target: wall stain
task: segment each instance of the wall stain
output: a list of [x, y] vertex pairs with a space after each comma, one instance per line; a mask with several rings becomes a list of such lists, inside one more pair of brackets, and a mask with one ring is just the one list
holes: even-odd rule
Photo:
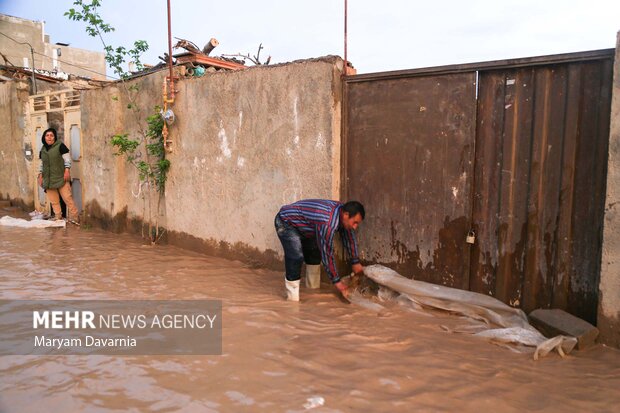
[[390, 244], [393, 254], [398, 258], [394, 262], [380, 262], [409, 278], [457, 288], [466, 288], [467, 281], [466, 276], [467, 272], [465, 266], [465, 253], [468, 251], [464, 240], [468, 230], [469, 221], [464, 216], [452, 220], [446, 215], [442, 229], [438, 233], [438, 242], [436, 247], [433, 251], [433, 260], [424, 265], [418, 244], [415, 250], [411, 250], [399, 239], [404, 236], [397, 234], [395, 222], [391, 220], [390, 237]]
[[[283, 270], [283, 261], [273, 249], [262, 252], [258, 249], [241, 242], [232, 244], [227, 242], [210, 239], [202, 239], [184, 232], [172, 231], [166, 231], [160, 240], [160, 244], [177, 246], [185, 249], [204, 254], [242, 262], [250, 268], [265, 268], [275, 270]], [[137, 218], [128, 218], [127, 207], [113, 216], [105, 210], [95, 201], [90, 201], [84, 206], [85, 218], [84, 222], [99, 228], [116, 233], [122, 233], [141, 234], [143, 226], [147, 232], [148, 226], [144, 220]]]
[[34, 210], [34, 202], [25, 202], [23, 199], [19, 198], [11, 198], [8, 193], [4, 197], [0, 192], [0, 201], [9, 201], [11, 205], [11, 207], [15, 207], [20, 209], [24, 211], [30, 211]]

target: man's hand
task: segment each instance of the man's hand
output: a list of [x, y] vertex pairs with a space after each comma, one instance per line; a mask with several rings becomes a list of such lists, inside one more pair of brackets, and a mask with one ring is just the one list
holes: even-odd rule
[[65, 182], [70, 182], [71, 178], [70, 174], [70, 170], [69, 169], [65, 169], [64, 172], [64, 178]]
[[39, 174], [37, 178], [38, 185], [41, 187], [43, 186], [43, 179], [42, 174]]
[[344, 298], [348, 298], [349, 292], [348, 287], [341, 281], [338, 282], [333, 285], [339, 290], [339, 291], [343, 296]]
[[352, 265], [352, 270], [355, 275], [359, 275], [359, 274], [363, 273], [363, 266], [359, 263], [357, 263]]

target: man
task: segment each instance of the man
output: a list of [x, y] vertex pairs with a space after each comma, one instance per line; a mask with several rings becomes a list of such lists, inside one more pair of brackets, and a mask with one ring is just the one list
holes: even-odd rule
[[[305, 255], [308, 264], [309, 254], [312, 247], [318, 248], [323, 265], [331, 281], [344, 297], [348, 296], [347, 286], [341, 281], [336, 268], [334, 253], [334, 234], [338, 231], [351, 263], [353, 272], [357, 274], [362, 272], [363, 268], [359, 261], [357, 244], [354, 232], [365, 217], [365, 211], [363, 205], [356, 201], [350, 201], [344, 204], [337, 201], [317, 199], [300, 200], [292, 204], [283, 206], [275, 217], [275, 225], [277, 234], [283, 246], [285, 258], [285, 283], [287, 294], [287, 299], [291, 301], [299, 301], [299, 290], [301, 274], [301, 268]], [[320, 278], [309, 283], [307, 278], [307, 285], [315, 285], [317, 288]], [[314, 277], [320, 277], [320, 272], [313, 271]]]

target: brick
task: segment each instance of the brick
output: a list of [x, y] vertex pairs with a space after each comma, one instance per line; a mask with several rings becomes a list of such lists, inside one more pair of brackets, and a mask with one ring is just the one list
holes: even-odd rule
[[591, 324], [560, 309], [538, 309], [531, 312], [529, 316], [530, 323], [540, 331], [544, 335], [550, 338], [559, 335], [563, 335], [575, 337], [578, 341], [577, 348], [581, 350], [595, 343], [596, 339], [599, 334], [599, 330]]

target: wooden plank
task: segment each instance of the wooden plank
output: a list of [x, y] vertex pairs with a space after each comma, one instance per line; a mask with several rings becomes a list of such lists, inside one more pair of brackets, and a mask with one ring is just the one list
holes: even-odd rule
[[499, 242], [499, 254], [495, 296], [511, 306], [520, 307], [522, 299], [524, 256], [527, 240], [527, 205], [530, 163], [530, 151], [531, 139], [534, 81], [532, 69], [522, 69], [506, 73], [506, 88], [504, 134], [502, 152], [499, 224], [498, 238]]
[[530, 177], [530, 194], [528, 202], [528, 236], [524, 274], [523, 301], [522, 307], [527, 313], [539, 308], [547, 308], [551, 307], [554, 275], [554, 260], [556, 253], [556, 232], [561, 176], [563, 132], [565, 110], [567, 70], [565, 66], [558, 65], [536, 69], [536, 82], [534, 104], [534, 119], [531, 168]]
[[241, 64], [236, 63], [214, 58], [204, 55], [193, 54], [191, 53], [184, 54], [175, 56], [177, 60], [177, 64], [192, 63], [204, 64], [215, 67], [236, 70], [246, 69], [247, 67]]
[[481, 73], [479, 80], [479, 93], [478, 98], [474, 186], [472, 219], [477, 241], [471, 247], [470, 283], [469, 290], [493, 296], [495, 290], [495, 283], [498, 258], [498, 228], [499, 192], [504, 119], [505, 91], [505, 72], [494, 71]]

